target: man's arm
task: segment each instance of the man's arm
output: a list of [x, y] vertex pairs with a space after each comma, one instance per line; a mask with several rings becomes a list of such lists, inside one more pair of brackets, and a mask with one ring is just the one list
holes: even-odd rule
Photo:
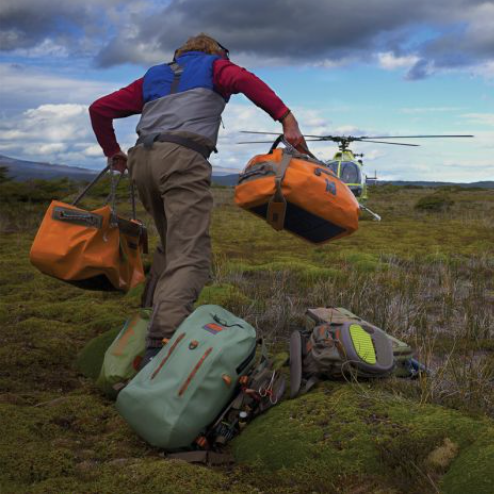
[[234, 64], [227, 60], [217, 60], [214, 65], [213, 72], [214, 83], [216, 88], [223, 96], [228, 97], [232, 94], [236, 94], [241, 93], [248, 97], [251, 101], [271, 116], [275, 120], [282, 122], [284, 137], [294, 146], [304, 145], [307, 146], [299, 128], [298, 123], [289, 109], [270, 87], [256, 76], [245, 69]]
[[110, 159], [114, 158], [114, 166], [121, 172], [125, 167], [125, 162], [122, 166], [121, 161], [126, 161], [125, 153], [122, 152], [116, 138], [113, 126], [113, 119], [126, 117], [134, 114], [138, 114], [142, 112], [143, 104], [142, 88], [143, 80], [142, 78], [135, 81], [128, 86], [95, 101], [89, 108], [90, 115], [92, 126], [98, 142], [102, 148], [105, 155]]

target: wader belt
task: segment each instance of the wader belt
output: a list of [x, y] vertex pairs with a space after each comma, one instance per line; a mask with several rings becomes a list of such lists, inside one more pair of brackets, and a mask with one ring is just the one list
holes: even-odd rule
[[150, 149], [152, 148], [154, 142], [167, 142], [177, 144], [192, 150], [202, 155], [206, 159], [208, 159], [212, 151], [208, 146], [200, 144], [193, 140], [192, 139], [177, 135], [164, 133], [154, 133], [138, 138], [136, 145], [143, 144], [145, 148]]

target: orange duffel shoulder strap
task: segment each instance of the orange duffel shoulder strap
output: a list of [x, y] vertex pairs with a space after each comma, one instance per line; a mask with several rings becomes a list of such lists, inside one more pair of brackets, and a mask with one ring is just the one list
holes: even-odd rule
[[281, 161], [278, 165], [275, 180], [275, 193], [268, 203], [266, 220], [275, 230], [279, 231], [284, 228], [285, 219], [287, 207], [287, 202], [282, 192], [282, 183], [284, 179], [292, 158], [298, 158], [320, 165], [325, 165], [312, 154], [306, 145], [300, 144], [298, 149], [293, 147], [280, 136], [273, 145], [270, 151], [272, 153], [281, 141], [285, 144], [286, 148], [281, 151], [283, 152]]
[[276, 230], [282, 230], [284, 226], [287, 206], [287, 202], [282, 191], [282, 183], [293, 156], [292, 154], [285, 150], [284, 149], [281, 161], [278, 165], [275, 180], [275, 193], [269, 201], [267, 211], [267, 222]]

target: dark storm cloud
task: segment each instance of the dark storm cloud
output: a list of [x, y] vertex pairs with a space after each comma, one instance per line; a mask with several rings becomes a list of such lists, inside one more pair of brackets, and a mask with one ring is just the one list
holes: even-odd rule
[[305, 59], [309, 61], [326, 58], [336, 61], [355, 55], [362, 55], [384, 43], [386, 36], [397, 38], [396, 31], [410, 23], [422, 20], [428, 2], [420, 0], [413, 4], [391, 0], [347, 0], [343, 1], [327, 0], [273, 0], [268, 2], [264, 0], [253, 0], [246, 2], [227, 0], [214, 0], [206, 3], [202, 0], [173, 0], [160, 14], [147, 18], [139, 18], [137, 36], [127, 40], [124, 35], [116, 39], [100, 53], [99, 62], [103, 65], [118, 63], [125, 57], [126, 46], [135, 46], [136, 41], [145, 45], [158, 46], [164, 51], [169, 52], [182, 44], [188, 36], [204, 31], [216, 38], [235, 53], [241, 53], [257, 57], [283, 59], [287, 61]]
[[132, 3], [121, 0], [94, 0], [76, 1], [2, 0], [0, 7], [0, 50], [33, 47], [47, 39], [65, 43], [73, 50], [73, 41], [86, 42], [98, 66], [105, 67], [126, 63], [148, 64], [166, 58], [191, 35], [205, 31], [230, 48], [235, 58], [262, 63], [288, 64], [299, 63], [338, 63], [348, 61], [373, 62], [377, 53], [389, 53], [397, 57], [412, 55], [420, 60], [408, 71], [407, 78], [412, 80], [427, 77], [437, 70], [470, 66], [494, 59], [494, 0], [414, 0], [269, 0], [169, 0], [165, 4], [160, 0], [143, 0]]
[[0, 51], [9, 51], [21, 48], [31, 48], [46, 40], [56, 41], [69, 45], [74, 41], [83, 39], [85, 35], [99, 33], [100, 35], [105, 12], [117, 6], [123, 0], [84, 0], [80, 2], [73, 0], [2, 0], [0, 4]]
[[432, 71], [430, 62], [424, 59], [421, 59], [415, 63], [407, 73], [405, 78], [408, 80], [420, 80], [425, 78], [429, 76]]
[[[172, 0], [159, 12], [135, 19], [133, 36], [123, 34], [117, 37], [98, 54], [97, 63], [102, 66], [109, 66], [127, 61], [148, 61], [171, 52], [189, 36], [204, 31], [216, 38], [236, 55], [246, 56], [261, 62], [269, 60], [275, 63], [323, 62], [336, 63], [347, 60], [371, 61], [377, 52], [388, 52], [400, 57], [412, 54], [419, 57], [419, 61], [408, 71], [407, 78], [413, 80], [427, 77], [439, 68], [467, 66], [494, 58], [494, 26], [484, 26], [494, 1], [472, 0], [417, 0], [413, 2], [401, 0], [304, 0], [253, 0], [249, 1], [213, 0], [206, 3], [202, 0]], [[483, 23], [483, 36], [476, 32], [478, 23]]]

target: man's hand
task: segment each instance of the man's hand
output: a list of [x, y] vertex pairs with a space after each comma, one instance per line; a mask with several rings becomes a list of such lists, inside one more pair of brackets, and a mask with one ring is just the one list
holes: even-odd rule
[[123, 151], [119, 151], [109, 158], [108, 159], [108, 165], [112, 164], [113, 169], [121, 173], [124, 173], [127, 168], [127, 156]]
[[308, 149], [306, 141], [299, 128], [298, 123], [295, 118], [291, 112], [282, 120], [283, 132], [284, 136], [287, 142], [289, 142], [291, 145], [300, 150], [304, 150]]

